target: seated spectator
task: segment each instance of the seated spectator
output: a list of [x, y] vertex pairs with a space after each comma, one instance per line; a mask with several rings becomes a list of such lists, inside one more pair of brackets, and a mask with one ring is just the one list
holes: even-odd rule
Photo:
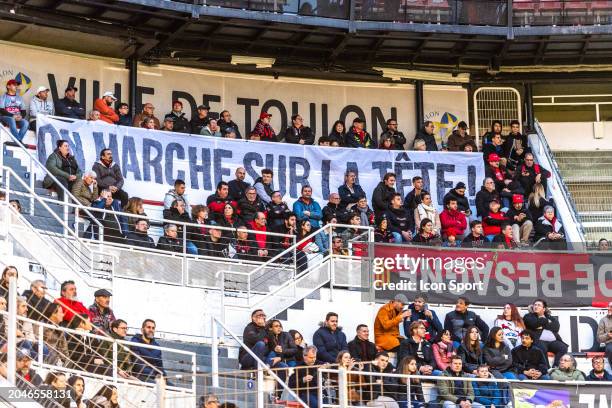
[[[274, 227], [270, 228], [270, 231], [279, 234], [284, 234], [287, 236], [271, 236], [271, 248], [276, 252], [276, 256], [291, 247], [294, 243], [294, 237], [297, 237], [297, 219], [294, 213], [289, 211], [290, 212], [285, 213], [283, 223]], [[286, 255], [290, 257], [290, 254]]]
[[171, 132], [176, 132], [174, 124], [175, 124], [175, 118], [171, 115], [167, 114], [164, 118], [163, 125], [160, 130], [162, 131]]
[[463, 239], [461, 243], [461, 247], [466, 248], [482, 248], [488, 245], [488, 244], [483, 232], [482, 224], [479, 220], [475, 220], [470, 223], [470, 233]]
[[[438, 402], [444, 408], [484, 408], [484, 406], [474, 401], [475, 396], [471, 381], [446, 380], [438, 382]], [[445, 377], [456, 378], [465, 377], [462, 359], [456, 355], [451, 361], [450, 367], [441, 374]]]
[[[265, 362], [268, 351], [268, 347], [266, 343], [268, 335], [265, 325], [266, 321], [266, 316], [263, 310], [257, 309], [252, 312], [251, 317], [251, 321], [245, 328], [243, 332], [243, 344], [250, 349], [260, 361]], [[241, 347], [239, 351], [239, 355], [238, 359], [242, 370], [247, 370], [258, 369], [257, 361], [243, 348]]]
[[206, 204], [209, 210], [209, 215], [213, 218], [218, 219], [222, 217], [224, 212], [225, 206], [226, 204], [230, 204], [236, 209], [238, 204], [229, 197], [229, 191], [228, 182], [220, 181], [217, 185], [216, 192], [208, 197]]
[[296, 114], [291, 116], [292, 125], [285, 130], [282, 137], [281, 136], [281, 140], [284, 138], [286, 142], [291, 144], [310, 145], [314, 145], [315, 136], [313, 131], [308, 127], [303, 125], [303, 120], [302, 115]]
[[337, 142], [340, 147], [344, 145], [346, 138], [346, 129], [345, 125], [343, 121], [337, 120], [332, 126], [331, 130], [329, 133], [328, 137], [330, 141], [330, 146], [332, 142]]
[[369, 341], [369, 329], [367, 325], [363, 324], [359, 324], [356, 329], [356, 337], [348, 343], [348, 350], [351, 355], [356, 361], [369, 362], [375, 359], [377, 354], [376, 345]]
[[152, 118], [145, 117], [142, 122], [142, 128], [150, 130], [155, 130], [155, 124]]
[[171, 252], [182, 253], [183, 251], [183, 241], [177, 238], [178, 234], [178, 227], [174, 224], [165, 224], [163, 228], [164, 228], [164, 235], [159, 238], [156, 248], [159, 250]]
[[[16, 326], [16, 342], [18, 347], [34, 351], [37, 347], [36, 340], [32, 323], [27, 320], [17, 319]], [[23, 318], [27, 318], [28, 310], [28, 306], [27, 299], [22, 296], [16, 296], [17, 316]], [[6, 333], [1, 333], [3, 337]]]
[[119, 408], [118, 396], [118, 392], [115, 385], [104, 384], [92, 398], [88, 402], [94, 407], [106, 407]]
[[530, 214], [532, 222], [536, 223], [539, 218], [543, 216], [545, 207], [550, 206], [554, 208], [554, 204], [552, 199], [548, 200], [546, 198], [546, 193], [542, 184], [537, 183], [533, 188], [533, 192], [529, 195], [528, 200], [528, 210]]
[[377, 147], [376, 142], [372, 138], [370, 134], [364, 129], [365, 121], [358, 117], [353, 120], [352, 126], [347, 132], [345, 136], [344, 146], [349, 147], [355, 148], [359, 148], [376, 149]]
[[81, 178], [77, 179], [72, 186], [71, 191], [74, 197], [78, 200], [80, 204], [87, 207], [91, 206], [94, 201], [99, 198], [99, 192], [98, 185], [96, 179], [97, 176], [95, 172], [89, 171], [83, 174]]
[[512, 206], [505, 215], [509, 218], [512, 226], [513, 236], [514, 241], [518, 243], [522, 246], [527, 246], [529, 243], [529, 238], [533, 228], [533, 223], [530, 217], [530, 213], [525, 209], [523, 204], [524, 200], [523, 196], [519, 194], [514, 194], [512, 198]]
[[404, 319], [403, 323], [404, 331], [405, 333], [409, 332], [409, 327], [412, 322], [419, 321], [425, 325], [426, 329], [426, 340], [430, 341], [434, 339], [442, 329], [442, 325], [435, 311], [431, 310], [426, 302], [425, 296], [422, 294], [416, 294], [413, 302], [408, 307], [408, 317]]
[[[502, 407], [506, 406], [506, 401], [502, 394], [503, 394], [502, 384], [499, 384], [495, 382], [473, 381], [472, 385], [474, 393], [474, 403], [479, 404], [484, 407]], [[477, 378], [486, 379], [491, 379], [495, 377], [489, 371], [489, 366], [485, 364], [478, 367], [477, 372]]]
[[574, 357], [569, 354], [564, 354], [559, 361], [559, 366], [551, 370], [549, 375], [552, 380], [559, 381], [585, 381], [586, 379], [585, 375], [581, 371], [577, 369], [577, 363]]
[[184, 223], [190, 223], [191, 221], [189, 214], [186, 208], [185, 202], [181, 200], [174, 200], [171, 205], [171, 208], [163, 210], [163, 217], [166, 223], [172, 223], [177, 225], [177, 230], [178, 238], [182, 240], [184, 235], [185, 227]]
[[609, 250], [610, 248], [610, 243], [607, 239], [603, 238], [601, 238], [598, 242], [598, 251], [602, 251], [604, 252]]
[[116, 320], [113, 310], [110, 307], [110, 297], [112, 296], [111, 292], [105, 289], [99, 289], [94, 294], [94, 303], [88, 308], [92, 324], [109, 335], [111, 331], [110, 328], [112, 322]]
[[536, 221], [535, 230], [535, 240], [541, 242], [539, 245], [540, 248], [556, 250], [563, 250], [567, 249], [567, 245], [563, 226], [560, 221], [555, 215], [555, 209], [551, 206], [546, 206], [544, 209], [544, 214]]
[[293, 203], [293, 211], [296, 215], [298, 221], [309, 221], [311, 224], [314, 230], [320, 229], [322, 217], [322, 211], [319, 203], [312, 198], [312, 188], [308, 185], [303, 185], [301, 191], [301, 197]]
[[192, 209], [185, 193], [186, 187], [185, 183], [182, 179], [177, 179], [174, 183], [174, 188], [170, 190], [165, 194], [164, 201], [164, 209], [168, 210], [168, 209], [172, 208], [172, 203], [176, 200], [184, 202], [186, 211], [188, 212]]
[[[123, 378], [130, 378], [133, 365], [131, 356], [128, 348], [118, 343], [117, 348], [117, 363], [118, 375]], [[129, 340], [126, 338], [128, 327], [127, 322], [121, 319], [116, 319], [109, 326], [110, 330], [108, 333], [113, 340], [125, 341]], [[112, 343], [107, 342], [107, 344], [112, 347], [100, 353], [109, 361], [113, 361], [113, 354]], [[107, 375], [112, 375], [112, 370], [108, 370]]]
[[[265, 363], [269, 365], [272, 368], [280, 368], [278, 369], [297, 366], [296, 358], [297, 348], [290, 333], [283, 331], [282, 323], [276, 319], [271, 319], [266, 323], [267, 337], [266, 343], [268, 348]], [[287, 375], [287, 370], [279, 370], [277, 373], [284, 382]]]
[[149, 248], [155, 248], [155, 243], [153, 239], [148, 234], [149, 224], [146, 219], [138, 219], [134, 224], [134, 230], [129, 232], [126, 237], [126, 244], [132, 246], [136, 247]]
[[561, 356], [567, 353], [568, 345], [563, 342], [559, 334], [560, 325], [557, 317], [553, 316], [548, 308], [545, 300], [537, 299], [529, 308], [529, 312], [523, 318], [526, 328], [532, 331], [534, 335], [535, 345], [543, 351], [545, 355], [549, 352], [555, 353], [555, 357], [553, 366], [558, 366]]
[[172, 104], [172, 111], [165, 116], [173, 118], [174, 124], [173, 131], [183, 133], [190, 133], [191, 131], [188, 119], [186, 117], [184, 112], [182, 112], [183, 108], [183, 103], [179, 100], [175, 100]]
[[448, 138], [447, 143], [447, 150], [452, 152], [463, 151], [463, 145], [470, 142], [474, 143], [474, 138], [468, 134], [468, 126], [465, 121], [460, 121], [457, 126], [457, 127]]
[[45, 297], [47, 289], [44, 281], [40, 280], [33, 280], [30, 284], [30, 289], [24, 291], [22, 295], [26, 298], [28, 305], [28, 312], [27, 317], [32, 320], [43, 321], [46, 311], [52, 303]]
[[612, 375], [605, 368], [604, 357], [600, 356], [596, 356], [592, 358], [592, 365], [593, 369], [592, 369], [587, 377], [587, 381], [612, 381]]
[[41, 86], [37, 89], [35, 94], [30, 101], [29, 110], [29, 130], [36, 131], [36, 119], [39, 114], [46, 115], [55, 115], [55, 110], [53, 100], [48, 98], [50, 90], [46, 86]]
[[[68, 345], [63, 331], [49, 327], [44, 327], [43, 335], [44, 343], [48, 348], [49, 352], [44, 361], [51, 364], [64, 364], [67, 362], [68, 354]], [[54, 326], [65, 325], [63, 307], [58, 303], [52, 303], [45, 310], [44, 320]]]
[[[55, 406], [68, 407], [70, 404], [70, 399], [66, 391], [67, 383], [66, 374], [56, 371], [49, 371], [46, 376], [44, 383], [40, 386], [41, 396], [38, 400], [43, 406]], [[46, 396], [51, 396], [50, 398]]]
[[486, 217], [489, 211], [490, 202], [495, 201], [502, 202], [499, 193], [495, 189], [495, 184], [492, 178], [484, 178], [483, 185], [480, 191], [476, 195], [476, 199], [477, 217], [481, 218]]
[[[92, 211], [97, 219], [101, 224], [103, 228], [103, 238], [105, 242], [124, 243], [124, 236], [127, 232], [122, 229], [125, 224], [119, 218], [117, 214], [121, 209], [119, 201], [113, 199], [110, 190], [102, 190], [98, 199], [92, 203]], [[96, 234], [97, 227], [94, 227], [94, 239], [96, 239], [97, 232]], [[95, 211], [94, 209], [100, 209], [106, 211]]]
[[64, 190], [70, 191], [75, 181], [82, 176], [81, 171], [74, 156], [70, 154], [70, 148], [67, 140], [58, 140], [56, 143], [56, 148], [48, 158], [45, 165], [46, 169], [54, 176], [57, 182], [50, 177], [46, 175], [43, 181], [43, 187], [49, 189], [54, 189], [58, 196], [59, 201], [64, 201]]
[[507, 161], [507, 157], [506, 152], [503, 145], [503, 138], [501, 133], [495, 133], [491, 135], [490, 142], [484, 144], [482, 150], [485, 163], [491, 162], [491, 155], [496, 155], [499, 159], [501, 167], [506, 167]]
[[146, 213], [144, 211], [144, 203], [142, 198], [136, 197], [130, 197], [127, 204], [123, 209], [123, 212], [126, 213], [132, 214], [135, 216], [127, 216], [126, 220], [124, 216], [124, 223], [125, 225], [123, 229], [125, 231], [129, 231], [134, 229], [134, 225], [137, 220], [143, 219], [143, 217], [146, 217]]
[[218, 127], [216, 119], [211, 118], [208, 122], [208, 124], [202, 129], [200, 134], [206, 136], [218, 137], [222, 137], [222, 134], [219, 127]]
[[250, 139], [253, 140], [253, 136], [256, 135], [258, 138], [258, 140], [272, 142], [277, 142], [278, 140], [275, 132], [270, 123], [271, 114], [262, 111], [256, 124], [255, 127], [251, 133]]
[[440, 215], [435, 205], [433, 204], [431, 194], [425, 191], [422, 195], [422, 201], [414, 210], [415, 225], [420, 225], [422, 220], [428, 219], [432, 222], [433, 226], [433, 232], [439, 236], [441, 231], [441, 226]]
[[228, 192], [229, 196], [232, 200], [237, 202], [244, 198], [247, 188], [250, 187], [250, 184], [244, 181], [246, 176], [246, 171], [244, 167], [238, 167], [235, 172], [235, 179], [228, 182]]
[[440, 217], [442, 236], [445, 239], [452, 242], [459, 240], [464, 233], [467, 227], [467, 220], [465, 214], [459, 211], [456, 199], [450, 198], [445, 205], [445, 209], [440, 213]]
[[423, 139], [417, 138], [418, 139], [414, 139], [413, 144], [412, 150], [415, 151], [427, 151], [427, 147], [426, 143]]
[[87, 117], [87, 121], [90, 122], [96, 122], [101, 121], [100, 118], [100, 113], [98, 110], [94, 109], [92, 110], [90, 110]]
[[95, 100], [93, 105], [94, 109], [100, 112], [100, 116], [99, 120], [111, 124], [115, 124], [119, 121], [119, 117], [111, 105], [118, 100], [111, 91], [106, 91], [102, 96], [102, 97]]
[[30, 389], [30, 385], [37, 387], [42, 385], [43, 381], [39, 374], [31, 367], [32, 359], [32, 355], [28, 349], [18, 348], [16, 351], [16, 386], [21, 389]]
[[468, 141], [461, 146], [460, 151], [467, 152], [476, 152], [479, 150], [478, 149], [474, 141]]
[[344, 176], [344, 184], [338, 187], [338, 193], [340, 197], [340, 206], [345, 209], [349, 211], [353, 209], [353, 208], [361, 198], [367, 198], [365, 193], [359, 184], [356, 184], [357, 175], [355, 171], [351, 170], [347, 170]]
[[[414, 145], [416, 145], [416, 140], [419, 139], [425, 142], [426, 151], [438, 151], [438, 148], [434, 133], [435, 129], [435, 124], [431, 121], [425, 121], [422, 128], [416, 133]], [[417, 150], [414, 146], [412, 150]]]
[[158, 118], [154, 114], [155, 107], [150, 103], [145, 103], [143, 106], [143, 112], [136, 114], [133, 120], [132, 125], [135, 127], [146, 127], [142, 126], [144, 119], [148, 118], [152, 120], [154, 124], [152, 128], [158, 130], [161, 128], [160, 122]]
[[[130, 351], [140, 358], [134, 360], [132, 373], [139, 379], [146, 382], [154, 382], [156, 377], [160, 375], [166, 377], [166, 373], [164, 367], [161, 350], [130, 345]], [[145, 319], [142, 324], [141, 329], [141, 333], [134, 335], [131, 340], [132, 343], [136, 343], [159, 347], [155, 337], [156, 324], [154, 320], [150, 319]]]
[[297, 241], [300, 242], [297, 246], [296, 255], [296, 268], [301, 272], [307, 270], [308, 266], [308, 261], [311, 256], [320, 252], [319, 246], [315, 243], [315, 239], [311, 234], [313, 231], [311, 222], [307, 220], [303, 220], [299, 222], [297, 230]]
[[383, 135], [380, 139], [378, 144], [378, 148], [382, 150], [396, 150], [395, 146], [393, 143], [393, 139], [391, 136], [387, 135]]
[[228, 128], [233, 129], [237, 139], [242, 139], [242, 136], [239, 130], [239, 126], [231, 120], [232, 116], [230, 112], [224, 109], [219, 115], [218, 125], [224, 133]]
[[19, 200], [17, 199], [13, 199], [9, 200], [9, 205], [18, 213], [22, 213], [22, 206]]
[[458, 182], [453, 190], [452, 188], [444, 197], [443, 200], [444, 205], [446, 205], [450, 199], [455, 199], [457, 202], [457, 210], [463, 213], [468, 219], [471, 214], [471, 211], [468, 199], [465, 195], [466, 189], [466, 185], [462, 182]]
[[[500, 210], [501, 206], [499, 200], [493, 199], [489, 204], [489, 210], [482, 220], [483, 231], [488, 240], [492, 241], [495, 236], [501, 234], [501, 228], [503, 224], [508, 224], [509, 220], [510, 221], [503, 211]], [[512, 230], [510, 227], [510, 233]]]
[[391, 243], [395, 242], [393, 234], [389, 231], [388, 226], [388, 220], [383, 213], [379, 220], [374, 231], [374, 241], [382, 243]]
[[394, 173], [386, 173], [383, 178], [383, 181], [379, 182], [377, 186], [374, 190], [372, 196], [372, 203], [374, 212], [377, 217], [381, 215], [388, 210], [391, 200], [393, 196], [396, 192], [395, 190], [396, 176]]
[[424, 188], [423, 178], [419, 176], [412, 177], [412, 183], [413, 189], [408, 193], [404, 199], [404, 206], [413, 213], [418, 206], [422, 201], [423, 195], [428, 193]]
[[208, 208], [204, 205], [195, 205], [192, 209], [192, 225], [187, 226], [187, 241], [194, 243], [198, 250], [201, 249], [201, 245], [203, 241], [204, 237], [207, 233], [206, 223], [208, 222]]
[[523, 192], [512, 179], [512, 176], [508, 173], [500, 165], [500, 157], [495, 153], [493, 153], [488, 156], [487, 161], [488, 165], [485, 168], [485, 176], [492, 179], [494, 181], [496, 190], [501, 196], [503, 205], [506, 208], [510, 207], [510, 203], [511, 193], [521, 193]]
[[289, 386], [293, 388], [300, 398], [303, 401], [311, 408], [319, 408], [318, 401], [318, 366], [323, 363], [317, 359], [318, 351], [317, 346], [306, 346], [303, 350], [302, 362], [296, 366], [294, 375], [290, 377], [290, 381]]
[[117, 109], [118, 120], [116, 124], [122, 126], [126, 126], [131, 127], [132, 125], [132, 119], [129, 106], [127, 103], [119, 103]]
[[255, 243], [249, 240], [249, 234], [248, 230], [246, 226], [239, 226], [236, 231], [236, 237], [232, 242], [231, 246], [235, 251], [235, 255], [231, 258], [236, 259], [254, 261], [258, 261], [259, 259], [256, 248]]
[[267, 205], [266, 211], [267, 215], [268, 225], [272, 230], [283, 225], [284, 221], [289, 213], [293, 214], [286, 203], [282, 199], [282, 195], [278, 190], [272, 193], [271, 201]]
[[444, 323], [444, 329], [450, 331], [453, 337], [453, 341], [457, 342], [461, 342], [464, 337], [468, 327], [476, 326], [480, 332], [481, 338], [487, 338], [489, 331], [489, 327], [479, 315], [472, 311], [468, 310], [470, 303], [469, 299], [464, 296], [460, 296], [457, 300], [454, 311], [447, 313]]
[[512, 349], [520, 344], [520, 333], [525, 330], [525, 326], [518, 309], [512, 302], [504, 306], [503, 313], [497, 316], [496, 320], [494, 322], [494, 326], [501, 327], [504, 335], [504, 341], [509, 348]]
[[417, 364], [420, 375], [440, 375], [441, 372], [435, 369], [435, 362], [431, 345], [425, 338], [426, 333], [426, 329], [424, 324], [418, 321], [411, 323], [405, 339], [401, 341], [398, 354], [398, 361], [408, 356], [415, 356], [417, 359]]
[[208, 234], [204, 238], [203, 242], [198, 250], [198, 254], [202, 256], [219, 257], [228, 257], [228, 244], [227, 239], [223, 235], [223, 231], [216, 227], [217, 223], [214, 221], [209, 221], [209, 227]]
[[319, 329], [316, 330], [313, 336], [313, 343], [317, 350], [317, 357], [319, 361], [330, 363], [335, 363], [337, 355], [343, 350], [347, 350], [348, 346], [345, 335], [342, 330], [342, 328], [338, 326], [338, 315], [333, 312], [329, 312], [326, 316], [325, 321], [321, 323]]
[[108, 367], [104, 364], [106, 363], [97, 351], [102, 343], [97, 339], [86, 336], [93, 330], [93, 326], [87, 314], [80, 314], [75, 316], [68, 325], [67, 328], [75, 331], [67, 336], [68, 349], [69, 353], [68, 368], [86, 371], [90, 373], [102, 374], [107, 371]]
[[63, 311], [63, 321], [69, 324], [77, 314], [85, 314], [89, 316], [89, 310], [81, 302], [77, 300], [77, 289], [74, 281], [69, 280], [62, 283], [60, 287], [60, 292], [61, 296], [54, 301], [60, 305]]
[[84, 396], [85, 386], [83, 377], [76, 375], [71, 375], [67, 382], [70, 392], [70, 396], [76, 408], [86, 408]]
[[191, 134], [204, 134], [203, 132], [207, 125], [209, 124], [210, 118], [208, 115], [210, 110], [210, 106], [200, 105], [197, 108], [196, 114], [191, 119], [189, 123], [190, 129]]
[[512, 371], [512, 360], [511, 349], [505, 344], [503, 330], [499, 327], [493, 327], [489, 334], [483, 350], [485, 362], [489, 366], [494, 377], [497, 378], [516, 379], [515, 375]]
[[[408, 356], [398, 362], [397, 374], [405, 375], [398, 379], [399, 390], [396, 395], [397, 402], [401, 403], [403, 407], [408, 407], [407, 402], [411, 400], [411, 404], [410, 408], [425, 408], [429, 405], [425, 404], [425, 399], [422, 388], [421, 381], [417, 376], [419, 375], [416, 356]], [[409, 389], [410, 395], [407, 394]], [[410, 384], [408, 387], [408, 380]]]
[[393, 236], [396, 243], [409, 242], [412, 240], [412, 230], [414, 230], [414, 219], [413, 212], [403, 206], [401, 196], [399, 193], [395, 193], [392, 198], [388, 209], [384, 214], [388, 221], [389, 225], [389, 229]]
[[375, 318], [374, 327], [375, 340], [376, 346], [386, 351], [393, 352], [398, 352], [400, 344], [403, 338], [400, 334], [399, 325], [402, 321], [410, 316], [410, 310], [403, 311], [404, 305], [408, 304], [408, 300], [405, 295], [400, 293], [395, 296], [393, 300], [380, 307]]
[[440, 236], [435, 232], [433, 223], [429, 218], [425, 218], [421, 220], [419, 228], [415, 236], [411, 242], [417, 245], [424, 245], [426, 246], [431, 245], [433, 246], [441, 244]]
[[340, 195], [332, 191], [329, 195], [329, 200], [325, 207], [323, 207], [322, 212], [323, 220], [330, 220], [334, 218], [341, 223], [346, 223], [349, 213], [347, 210], [340, 205]]
[[317, 143], [318, 146], [323, 146], [328, 147], [332, 144], [327, 136], [320, 136]]
[[231, 139], [235, 139], [237, 138], [236, 136], [235, 129], [229, 127], [222, 130], [221, 129], [222, 137], [225, 138]]
[[612, 301], [610, 301], [608, 305], [608, 310], [606, 315], [599, 321], [596, 336], [597, 334], [597, 340], [600, 344], [604, 344], [603, 350], [608, 361], [612, 368]]
[[116, 162], [113, 161], [113, 152], [109, 149], [103, 149], [100, 154], [100, 160], [93, 165], [92, 170], [97, 174], [97, 181], [100, 189], [106, 189], [110, 190], [114, 199], [120, 200], [122, 208], [126, 206], [129, 198], [127, 193], [122, 188], [124, 184], [124, 179], [121, 170]]
[[403, 133], [398, 130], [398, 124], [396, 119], [391, 118], [386, 121], [386, 130], [382, 133], [381, 138], [390, 137], [395, 150], [405, 150], [406, 139]]
[[6, 266], [2, 272], [2, 276], [0, 282], [0, 296], [4, 298], [5, 300], [9, 298], [9, 278], [14, 277], [18, 281], [18, 272], [15, 266]]
[[512, 227], [509, 223], [505, 223], [501, 225], [501, 230], [500, 234], [494, 236], [493, 241], [493, 247], [497, 249], [515, 249], [519, 248], [519, 243], [514, 240]]
[[266, 204], [260, 200], [254, 187], [248, 187], [246, 190], [245, 197], [239, 201], [237, 206], [242, 220], [245, 224], [254, 220], [257, 213], [266, 211]]
[[268, 235], [264, 234], [267, 232], [267, 221], [264, 212], [258, 212], [255, 217], [253, 221], [247, 224], [250, 230], [252, 230], [254, 235], [251, 239], [255, 241], [257, 248], [258, 256], [265, 258], [270, 255], [268, 249]]
[[256, 179], [253, 186], [255, 187], [258, 196], [260, 200], [267, 204], [271, 203], [271, 198], [274, 191], [273, 180], [273, 174], [272, 170], [266, 168], [261, 171], [261, 176]]
[[[363, 197], [358, 200], [357, 205], [353, 207], [352, 214], [355, 214], [359, 216], [359, 221], [356, 225], [364, 226], [365, 227], [374, 225], [375, 221], [375, 215], [373, 211], [369, 208], [366, 197]], [[350, 224], [354, 224], [350, 222], [352, 217], [354, 216], [349, 213], [348, 218]], [[361, 232], [365, 232], [362, 229]]]
[[547, 375], [549, 367], [548, 359], [542, 350], [534, 346], [534, 333], [529, 330], [525, 330], [520, 333], [521, 344], [512, 349], [512, 360], [513, 370], [517, 375], [520, 380], [528, 379], [531, 380], [547, 380], [551, 378]]
[[486, 144], [490, 144], [494, 135], [500, 135], [500, 138], [503, 129], [502, 122], [499, 120], [493, 120], [491, 125], [491, 129], [485, 133], [482, 137], [483, 145]]
[[292, 337], [297, 348], [296, 359], [297, 363], [303, 362], [303, 352], [305, 348], [307, 345], [301, 333], [296, 330], [289, 330], [288, 332]]
[[532, 153], [525, 154], [524, 163], [518, 167], [516, 177], [522, 187], [523, 187], [525, 196], [529, 196], [533, 191], [534, 186], [537, 184], [541, 184], [546, 192], [547, 188], [547, 179], [551, 177], [551, 173], [547, 170], [534, 162], [534, 157]]
[[76, 92], [79, 90], [75, 87], [69, 85], [65, 90], [65, 97], [59, 100], [56, 107], [56, 114], [59, 116], [73, 119], [77, 119], [84, 120], [86, 115], [86, 111], [84, 107], [81, 106], [79, 102], [76, 101]]
[[0, 122], [7, 126], [13, 136], [21, 142], [25, 136], [29, 128], [29, 122], [25, 119], [26, 113], [26, 107], [23, 98], [19, 95], [18, 88], [20, 84], [13, 78], [6, 83], [6, 93], [0, 96]]
[[443, 371], [447, 369], [450, 364], [452, 357], [456, 356], [457, 353], [450, 331], [446, 330], [441, 330], [438, 334], [433, 340], [432, 345], [432, 350], [435, 362], [435, 364], [438, 369]]
[[349, 256], [350, 254], [349, 250], [345, 247], [343, 239], [339, 236], [336, 236], [332, 238], [332, 255], [345, 256]]
[[362, 391], [362, 399], [370, 401], [381, 400], [378, 398], [385, 398], [388, 402], [395, 401], [398, 382], [398, 378], [378, 376], [375, 374], [394, 374], [395, 372], [393, 365], [389, 362], [389, 354], [384, 351], [375, 354], [375, 357], [371, 364], [366, 365], [364, 369], [359, 371], [368, 371], [373, 373], [370, 378], [373, 380], [368, 384], [364, 384]]
[[471, 375], [477, 375], [477, 369], [480, 365], [485, 364], [482, 347], [480, 331], [476, 326], [470, 326], [465, 330], [465, 334], [458, 348], [457, 354], [460, 356], [463, 362], [463, 369], [466, 374]]
[[244, 223], [235, 213], [234, 207], [230, 204], [225, 204], [223, 214], [222, 216], [218, 216], [216, 222], [220, 227], [229, 228], [222, 231], [223, 236], [230, 239], [235, 237], [235, 229], [240, 226], [244, 225]]

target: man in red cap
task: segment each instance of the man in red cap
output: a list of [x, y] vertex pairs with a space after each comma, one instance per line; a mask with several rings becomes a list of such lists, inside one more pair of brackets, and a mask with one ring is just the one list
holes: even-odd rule
[[166, 118], [171, 116], [174, 120], [173, 131], [183, 133], [190, 133], [191, 131], [190, 125], [185, 115], [186, 114], [182, 112], [183, 108], [183, 103], [179, 100], [174, 100], [173, 105], [172, 112], [166, 115]]
[[508, 211], [506, 215], [510, 220], [512, 227], [513, 235], [513, 239], [522, 246], [529, 246], [529, 238], [533, 228], [533, 221], [532, 221], [528, 211], [524, 207], [524, 197], [520, 194], [514, 194], [512, 198], [512, 206]]
[[274, 142], [278, 141], [276, 134], [274, 130], [270, 124], [270, 119], [272, 115], [264, 111], [261, 111], [259, 119], [252, 133], [258, 135], [261, 141], [269, 141]]
[[488, 157], [488, 165], [485, 169], [485, 176], [494, 180], [495, 184], [495, 188], [502, 198], [504, 208], [508, 208], [510, 204], [510, 198], [517, 183], [513, 183], [512, 177], [507, 173], [505, 169], [500, 166], [501, 157], [495, 153], [491, 153]]
[[19, 84], [16, 80], [12, 79], [7, 82], [6, 86], [7, 92], [0, 97], [0, 122], [8, 126], [13, 136], [20, 141], [22, 141], [26, 134], [29, 126], [28, 121], [24, 119], [26, 114], [25, 103], [17, 91]]

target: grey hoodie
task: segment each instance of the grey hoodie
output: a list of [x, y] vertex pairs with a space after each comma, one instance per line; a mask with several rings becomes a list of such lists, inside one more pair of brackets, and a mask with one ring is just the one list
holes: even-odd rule
[[31, 99], [29, 108], [30, 120], [34, 120], [40, 114], [50, 115], [54, 115], [55, 110], [54, 109], [54, 105], [51, 97], [44, 101], [37, 96], [35, 96]]

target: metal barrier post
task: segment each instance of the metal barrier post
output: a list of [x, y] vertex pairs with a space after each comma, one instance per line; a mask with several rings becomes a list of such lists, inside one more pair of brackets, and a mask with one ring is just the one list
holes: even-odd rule
[[[32, 156], [29, 156], [29, 166], [28, 170], [29, 174], [29, 184], [32, 191], [34, 191], [35, 187], [35, 183], [34, 176], [33, 167]], [[34, 211], [35, 207], [34, 203], [34, 199], [30, 196], [30, 214], [35, 216]]]
[[113, 359], [113, 380], [116, 384], [117, 381], [118, 373], [118, 345], [116, 341], [113, 341], [112, 347]]
[[157, 376], [156, 379], [155, 383], [156, 383], [155, 389], [156, 399], [156, 406], [159, 408], [165, 408], [165, 400], [166, 384], [165, 379], [161, 376]]
[[[407, 380], [407, 406], [409, 407], [413, 406], [411, 404], [411, 382], [409, 377]], [[399, 365], [399, 362], [398, 363]]]
[[[318, 371], [317, 380], [318, 405], [319, 407], [323, 406], [323, 373], [319, 367]], [[297, 375], [297, 371], [296, 373], [293, 375]], [[299, 389], [295, 391], [299, 392]]]
[[17, 323], [17, 304], [16, 300], [17, 294], [17, 278], [14, 276], [9, 276], [9, 287], [8, 312], [9, 312], [7, 340], [7, 379], [11, 384], [15, 384], [16, 378], [16, 361], [17, 343], [16, 339]]
[[37, 358], [39, 366], [42, 367], [44, 360], [44, 328], [42, 325], [38, 325], [40, 326], [37, 326], [38, 330], [38, 354]]
[[212, 338], [211, 357], [212, 384], [212, 388], [219, 388], [219, 371], [218, 367], [219, 363], [218, 359], [219, 353], [218, 347], [217, 324], [215, 320], [213, 315], [211, 318], [211, 334]]
[[256, 373], [257, 381], [257, 388], [258, 386], [257, 395], [257, 408], [264, 408], [265, 406], [265, 402], [263, 390], [264, 382], [264, 377], [263, 372], [264, 368], [258, 361], [257, 368], [257, 375]]
[[343, 408], [349, 406], [348, 389], [348, 381], [347, 370], [342, 367], [339, 368], [338, 383], [338, 400], [339, 406]]

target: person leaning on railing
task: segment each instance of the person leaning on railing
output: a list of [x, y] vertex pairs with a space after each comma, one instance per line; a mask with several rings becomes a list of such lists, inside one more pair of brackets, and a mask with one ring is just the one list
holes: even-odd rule
[[[161, 350], [135, 346], [130, 347], [132, 352], [141, 357], [143, 361], [135, 359], [133, 363], [133, 367], [132, 374], [142, 381], [149, 382], [154, 382], [156, 377], [160, 375], [165, 377], [166, 373], [164, 368]], [[142, 324], [141, 333], [133, 336], [130, 342], [145, 344], [160, 347], [155, 338], [155, 334], [156, 324], [154, 320], [150, 319], [145, 319]]]
[[136, 219], [134, 226], [134, 230], [128, 233], [126, 237], [126, 241], [127, 245], [136, 247], [151, 248], [155, 248], [155, 243], [153, 239], [148, 234], [149, 225], [147, 219]]
[[462, 370], [463, 366], [461, 357], [456, 356], [452, 358], [449, 368], [442, 373], [443, 380], [438, 382], [438, 402], [445, 408], [485, 408], [481, 403], [474, 402], [475, 395], [470, 381], [454, 380], [458, 378], [466, 377]]
[[[122, 243], [125, 241], [124, 236], [127, 231], [124, 233], [121, 226], [125, 224], [124, 220], [116, 213], [121, 212], [119, 200], [113, 199], [112, 194], [110, 190], [102, 190], [98, 199], [92, 203], [92, 211], [103, 227], [103, 237], [105, 242]], [[99, 231], [95, 231], [94, 237], [97, 238]], [[107, 211], [95, 211], [95, 209], [102, 209]], [[94, 227], [94, 231], [98, 229], [95, 225]]]
[[294, 370], [294, 375], [291, 376], [289, 382], [289, 386], [294, 389], [302, 401], [304, 401], [309, 408], [318, 408], [318, 374], [319, 376], [318, 366], [324, 363], [317, 360], [318, 351], [316, 346], [306, 346], [303, 350], [303, 361], [296, 366]]

